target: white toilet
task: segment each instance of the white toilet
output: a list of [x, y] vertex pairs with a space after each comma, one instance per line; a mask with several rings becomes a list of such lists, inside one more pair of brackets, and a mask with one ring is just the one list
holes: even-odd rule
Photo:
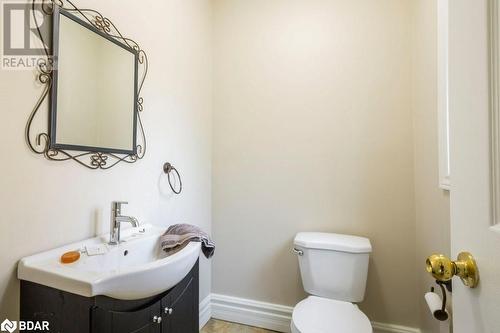
[[372, 333], [372, 326], [367, 316], [354, 303], [361, 302], [364, 298], [368, 269], [369, 258], [372, 248], [369, 239], [361, 237], [327, 233], [303, 232], [297, 234], [294, 241], [294, 250], [298, 256], [302, 280], [305, 291], [311, 295], [297, 304], [293, 311], [291, 327], [292, 333]]

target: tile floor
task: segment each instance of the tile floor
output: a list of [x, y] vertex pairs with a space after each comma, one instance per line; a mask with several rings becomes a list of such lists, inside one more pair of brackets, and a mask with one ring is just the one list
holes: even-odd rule
[[259, 328], [252, 327], [223, 321], [211, 319], [203, 328], [199, 333], [272, 333], [275, 331], [271, 331]]

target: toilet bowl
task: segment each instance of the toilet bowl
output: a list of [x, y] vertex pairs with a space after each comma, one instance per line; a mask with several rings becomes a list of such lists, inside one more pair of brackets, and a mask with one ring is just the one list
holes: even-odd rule
[[361, 302], [364, 298], [368, 268], [369, 255], [372, 249], [368, 238], [346, 235], [323, 233], [306, 232], [297, 234], [294, 241], [294, 252], [298, 255], [302, 281], [305, 290], [310, 296], [298, 303], [294, 308], [292, 317], [291, 328], [292, 333], [373, 333], [372, 327], [369, 319], [354, 303]]
[[354, 304], [348, 302], [338, 301], [314, 296], [310, 296], [297, 304], [294, 309], [292, 317], [292, 324], [291, 329], [292, 333], [372, 333], [372, 326], [367, 316]]

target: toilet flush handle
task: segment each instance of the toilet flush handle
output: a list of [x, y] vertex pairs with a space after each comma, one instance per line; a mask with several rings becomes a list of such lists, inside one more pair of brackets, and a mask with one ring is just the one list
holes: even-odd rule
[[297, 255], [299, 256], [303, 256], [303, 254], [304, 254], [302, 250], [295, 248], [293, 248], [293, 252]]

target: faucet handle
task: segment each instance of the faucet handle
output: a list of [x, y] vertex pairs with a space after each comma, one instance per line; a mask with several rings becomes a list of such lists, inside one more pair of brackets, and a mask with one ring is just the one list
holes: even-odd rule
[[113, 201], [112, 204], [112, 210], [119, 212], [121, 211], [121, 206], [125, 204], [128, 204], [128, 202], [124, 201]]

